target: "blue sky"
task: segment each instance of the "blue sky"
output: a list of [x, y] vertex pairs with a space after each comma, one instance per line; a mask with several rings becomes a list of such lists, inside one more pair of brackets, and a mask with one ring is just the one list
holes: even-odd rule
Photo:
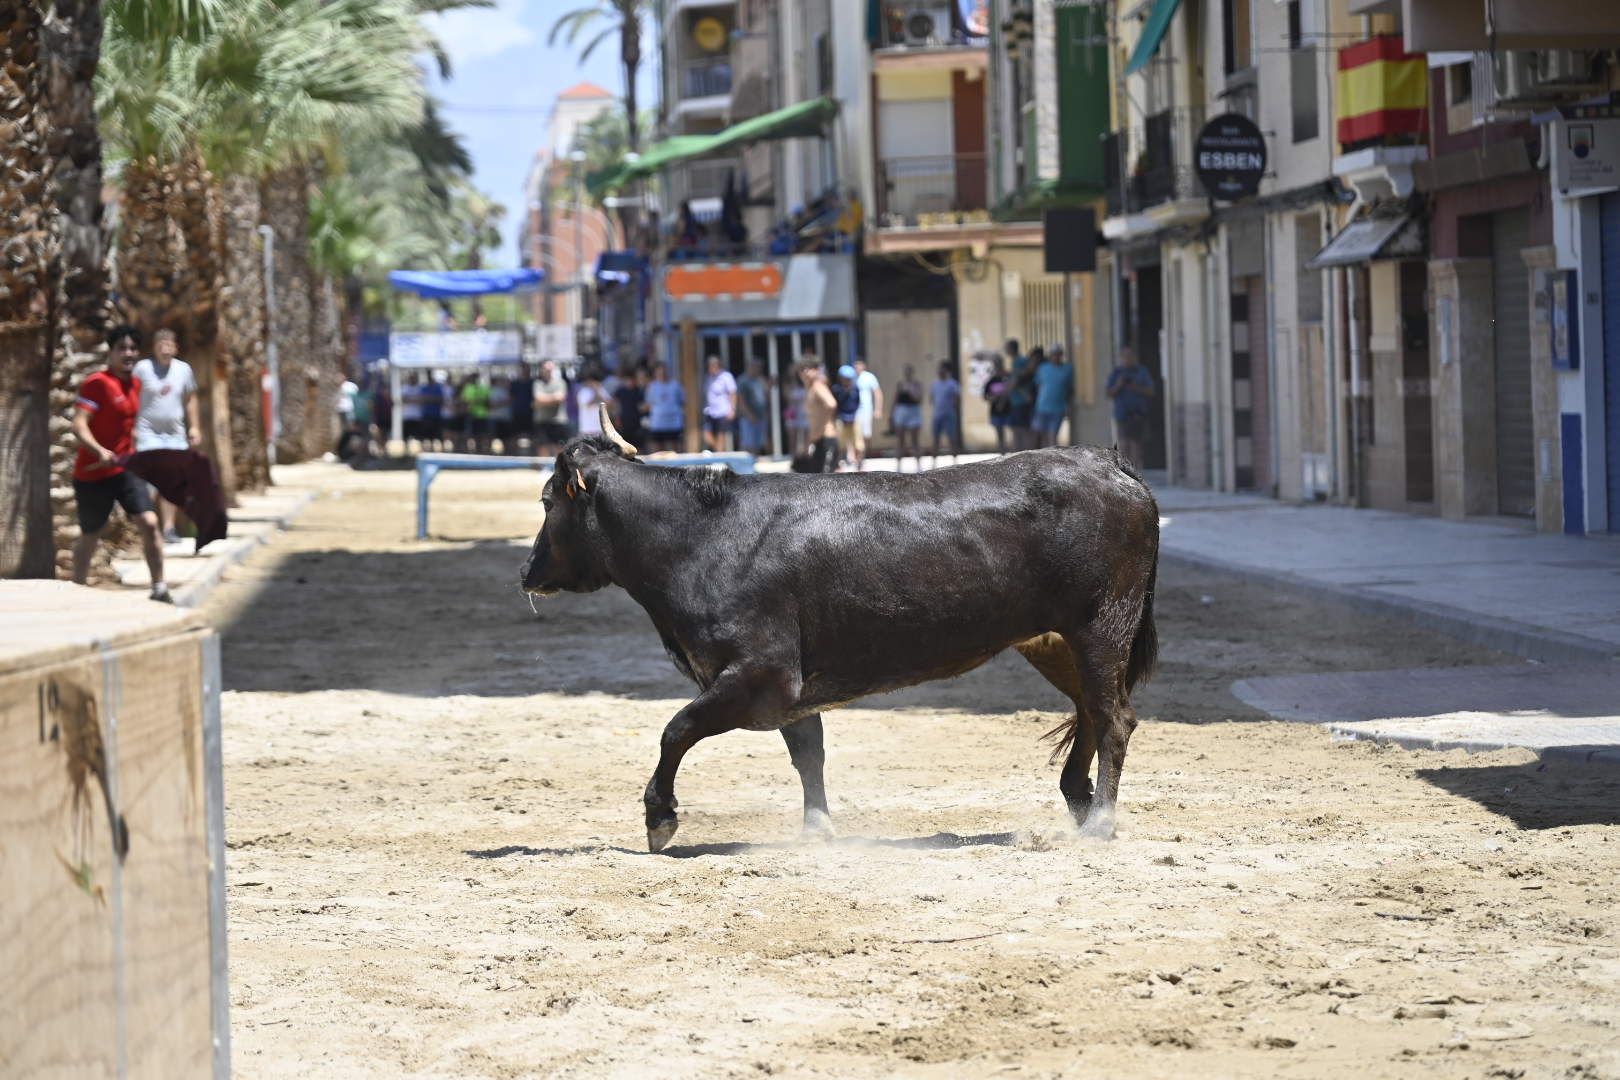
[[[447, 106], [444, 113], [447, 123], [462, 136], [475, 164], [474, 183], [506, 207], [502, 250], [491, 262], [504, 267], [517, 265], [516, 235], [522, 212], [523, 186], [533, 155], [545, 138], [551, 105], [560, 91], [584, 79], [620, 95], [623, 91], [616, 38], [603, 43], [584, 66], [579, 63], [574, 50], [561, 44], [549, 50], [544, 42], [558, 15], [587, 4], [590, 0], [499, 0], [495, 8], [463, 10], [426, 18], [452, 57], [454, 73], [449, 83], [433, 79], [433, 91]], [[643, 109], [654, 103], [651, 66], [656, 54], [650, 29], [644, 37], [640, 97]]]

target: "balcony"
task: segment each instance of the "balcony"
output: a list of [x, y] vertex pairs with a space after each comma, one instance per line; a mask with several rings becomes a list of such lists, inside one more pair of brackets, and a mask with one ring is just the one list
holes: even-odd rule
[[1140, 128], [1111, 132], [1105, 139], [1106, 209], [1114, 224], [1105, 223], [1104, 231], [1111, 239], [1204, 219], [1208, 213], [1206, 196], [1197, 180], [1194, 164], [1194, 142], [1204, 122], [1205, 110], [1200, 105], [1167, 109], [1148, 117]]
[[688, 61], [680, 66], [679, 96], [684, 100], [730, 95], [732, 88], [732, 66], [729, 56], [721, 56]]
[[881, 229], [916, 229], [945, 228], [987, 221], [987, 166], [985, 154], [963, 154], [885, 158], [878, 163], [878, 177], [876, 225]]
[[[718, 202], [723, 195], [727, 176], [740, 176], [740, 159], [733, 157], [696, 159], [669, 167], [670, 200], [669, 211], [671, 218], [684, 200], [714, 201], [714, 212], [718, 214]], [[700, 213], [707, 213], [708, 206], [693, 207]]]

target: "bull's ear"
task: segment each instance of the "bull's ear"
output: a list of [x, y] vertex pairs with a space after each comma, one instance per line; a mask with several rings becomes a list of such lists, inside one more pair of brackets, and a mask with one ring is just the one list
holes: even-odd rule
[[585, 472], [575, 463], [569, 463], [566, 474], [568, 478], [564, 490], [565, 495], [571, 500], [580, 494], [585, 494], [589, 492]]

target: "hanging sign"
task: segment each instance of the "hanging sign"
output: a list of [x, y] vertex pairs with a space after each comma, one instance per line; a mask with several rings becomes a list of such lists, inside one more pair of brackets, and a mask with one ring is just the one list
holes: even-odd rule
[[1225, 114], [1209, 120], [1198, 134], [1194, 147], [1196, 173], [1203, 187], [1212, 198], [1231, 201], [1251, 196], [1257, 193], [1267, 162], [1267, 150], [1263, 134], [1251, 120], [1239, 114]]

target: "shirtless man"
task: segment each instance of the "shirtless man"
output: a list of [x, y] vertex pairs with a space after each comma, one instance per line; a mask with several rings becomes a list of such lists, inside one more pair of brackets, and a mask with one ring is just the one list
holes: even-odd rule
[[829, 473], [836, 472], [839, 459], [839, 443], [836, 424], [837, 402], [828, 385], [825, 370], [819, 358], [808, 354], [798, 364], [798, 375], [806, 390], [805, 406], [809, 421], [808, 432], [812, 441], [809, 453], [812, 468], [808, 471]]

